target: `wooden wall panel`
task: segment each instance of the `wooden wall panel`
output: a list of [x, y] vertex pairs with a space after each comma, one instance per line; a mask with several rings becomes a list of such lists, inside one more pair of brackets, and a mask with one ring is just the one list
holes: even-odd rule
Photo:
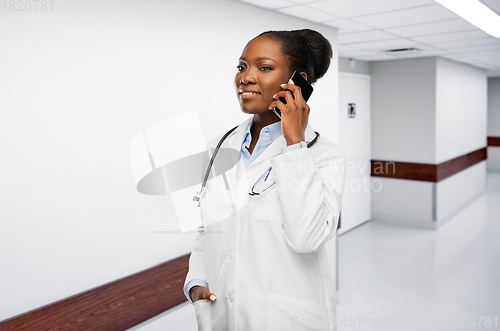
[[371, 176], [378, 177], [405, 179], [422, 181], [437, 182], [464, 170], [473, 165], [486, 159], [487, 157], [487, 148], [485, 147], [445, 162], [438, 164], [412, 163], [390, 161], [374, 160], [371, 161]]
[[188, 264], [190, 253], [143, 271], [67, 298], [0, 322], [0, 331], [72, 331], [76, 330], [89, 331], [120, 331], [128, 329], [186, 301], [183, 291], [183, 283], [188, 270]]
[[500, 147], [500, 137], [488, 137], [487, 144], [489, 146], [493, 146]]
[[380, 177], [404, 179], [414, 180], [435, 182], [437, 178], [437, 165], [420, 163], [413, 163], [389, 161], [375, 160], [371, 160], [371, 176], [376, 177]]
[[487, 148], [485, 147], [475, 151], [461, 156], [451, 160], [442, 163], [438, 165], [437, 174], [437, 181], [442, 180], [459, 172], [464, 170], [473, 165], [486, 159], [487, 157]]

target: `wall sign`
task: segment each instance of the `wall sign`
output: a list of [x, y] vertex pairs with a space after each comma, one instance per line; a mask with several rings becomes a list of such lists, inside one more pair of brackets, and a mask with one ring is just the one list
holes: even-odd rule
[[349, 103], [348, 106], [348, 118], [355, 118], [356, 114], [356, 104], [354, 103]]

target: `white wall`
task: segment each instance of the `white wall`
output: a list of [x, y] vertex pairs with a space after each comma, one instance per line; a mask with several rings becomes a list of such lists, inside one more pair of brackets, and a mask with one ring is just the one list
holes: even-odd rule
[[436, 70], [436, 58], [418, 58], [389, 61], [370, 62], [370, 69], [372, 80], [372, 160], [385, 160], [405, 162], [435, 163], [435, 138]]
[[437, 58], [436, 95], [436, 163], [440, 163], [485, 147], [486, 143], [487, 113], [487, 81], [486, 70], [478, 68], [465, 64], [446, 59]]
[[[142, 195], [135, 191], [128, 153], [128, 144], [131, 137], [144, 128], [176, 114], [191, 110], [198, 110], [207, 140], [226, 131], [246, 118], [239, 109], [233, 86], [237, 60], [246, 42], [259, 33], [269, 29], [313, 28], [323, 33], [336, 48], [336, 30], [234, 1], [223, 0], [115, 1], [68, 1], [54, 3], [54, 10], [49, 12], [18, 12], [0, 11], [0, 41], [2, 48], [0, 55], [0, 110], [0, 202], [0, 265], [5, 266], [0, 274], [0, 320], [111, 281], [189, 252], [194, 243], [191, 235], [172, 235], [154, 232], [164, 230], [172, 211], [169, 199]], [[318, 131], [319, 127], [334, 127], [335, 123], [323, 123], [323, 116], [334, 122], [337, 112], [337, 58], [320, 88], [330, 92], [329, 98], [312, 96], [310, 124]], [[337, 132], [320, 132], [335, 141]]]
[[487, 135], [493, 137], [500, 137], [500, 77], [496, 77], [494, 78], [489, 78], [487, 83], [488, 85], [488, 120]]
[[[420, 58], [391, 61], [375, 62], [370, 64], [372, 80], [372, 159], [381, 160], [436, 164], [458, 157], [486, 146], [486, 74], [485, 70], [441, 58]], [[437, 183], [375, 177], [383, 183], [381, 191], [372, 193], [372, 218], [402, 223], [410, 223], [417, 226], [436, 228], [443, 224], [485, 191], [485, 161], [480, 163]]]
[[482, 161], [437, 183], [436, 198], [436, 221], [438, 226], [444, 223], [454, 216], [485, 192], [486, 186], [486, 161]]
[[353, 73], [369, 75], [370, 73], [370, 62], [358, 60], [353, 60], [354, 66], [355, 67], [350, 67], [350, 59], [348, 58], [343, 57], [339, 57], [339, 71], [342, 72]]
[[[436, 86], [436, 163], [441, 163], [485, 147], [487, 143], [487, 79], [486, 70], [439, 57], [437, 61]], [[438, 226], [444, 223], [483, 193], [486, 187], [486, 162], [481, 162], [441, 181], [436, 184], [436, 221]]]
[[[347, 165], [346, 183], [342, 203], [342, 214], [340, 235], [371, 219], [371, 188], [370, 184], [371, 162], [371, 128], [370, 75], [340, 72], [339, 77], [339, 122], [340, 144], [344, 149], [346, 155]], [[356, 114], [354, 118], [348, 118], [348, 106], [351, 102], [356, 104]]]
[[490, 171], [500, 172], [500, 147], [494, 146], [487, 148], [487, 153], [488, 157], [487, 162], [487, 170]]
[[[488, 78], [488, 128], [487, 135], [490, 137], [500, 137], [500, 77], [493, 78]], [[500, 147], [496, 146], [488, 147], [488, 154], [487, 167], [488, 171], [500, 171]]]
[[376, 180], [381, 184], [372, 184], [375, 189], [372, 193], [372, 219], [379, 221], [386, 221], [392, 223], [400, 223], [409, 224], [418, 227], [434, 229], [433, 216], [434, 215], [435, 201], [434, 189], [436, 184], [431, 182], [379, 177], [372, 177], [372, 182]]

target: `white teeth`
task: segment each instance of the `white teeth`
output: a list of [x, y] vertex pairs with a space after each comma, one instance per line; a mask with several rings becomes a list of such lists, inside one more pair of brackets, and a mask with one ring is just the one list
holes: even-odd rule
[[252, 94], [259, 94], [255, 92], [241, 92], [241, 94], [249, 95]]

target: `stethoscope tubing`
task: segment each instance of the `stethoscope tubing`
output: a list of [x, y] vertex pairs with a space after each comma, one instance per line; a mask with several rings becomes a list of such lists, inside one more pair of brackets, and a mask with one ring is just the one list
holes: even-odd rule
[[202, 191], [206, 184], [206, 183], [208, 179], [210, 171], [216, 156], [220, 148], [220, 147], [224, 141], [232, 132], [238, 128], [238, 125], [227, 132], [221, 139], [217, 145], [215, 150], [210, 160], [202, 185]]
[[[217, 145], [211, 158], [207, 168], [200, 192], [201, 195], [204, 191], [213, 163], [218, 152], [220, 148], [220, 147], [225, 140], [232, 132], [238, 128], [238, 126], [236, 126], [228, 131], [220, 140]], [[307, 144], [307, 148], [308, 148], [312, 147], [317, 140], [320, 135], [318, 132], [314, 131], [315, 133], [315, 137], [312, 141]]]

